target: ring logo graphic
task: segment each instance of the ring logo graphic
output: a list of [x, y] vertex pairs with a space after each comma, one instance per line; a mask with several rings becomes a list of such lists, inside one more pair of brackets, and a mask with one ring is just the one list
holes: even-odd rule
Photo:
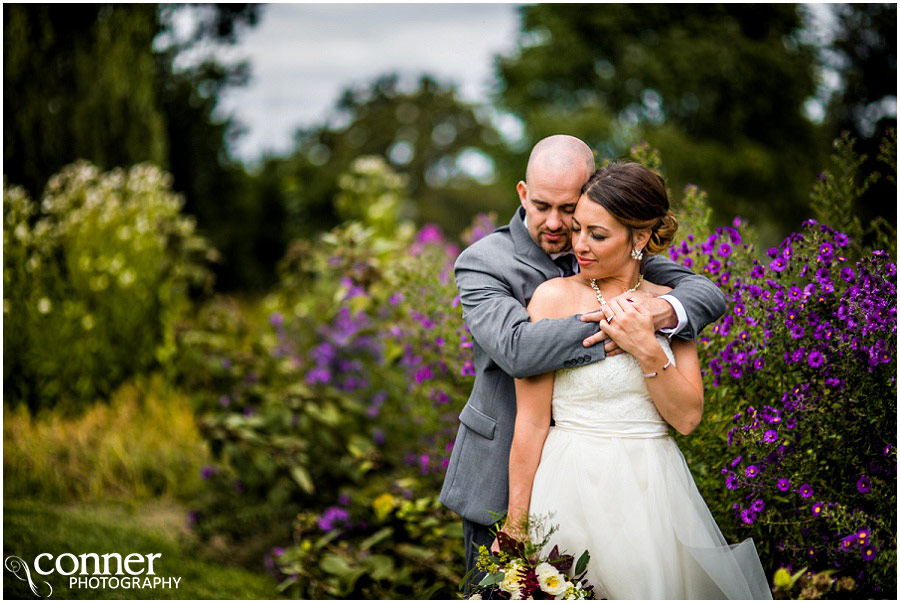
[[[55, 557], [49, 553], [42, 553], [35, 557], [32, 567], [21, 557], [10, 555], [5, 560], [5, 568], [20, 580], [28, 582], [30, 589], [35, 596], [41, 598], [49, 598], [54, 590], [48, 581], [35, 582], [32, 576], [32, 568], [35, 575], [48, 576], [55, 574], [68, 577], [70, 589], [76, 588], [107, 589], [139, 589], [178, 588], [181, 577], [157, 577], [153, 563], [162, 557], [161, 553], [143, 554], [133, 553], [123, 556], [118, 553], [99, 554], [95, 553], [85, 553], [77, 556], [71, 553], [63, 553]], [[48, 592], [44, 596], [41, 584], [46, 585]]]

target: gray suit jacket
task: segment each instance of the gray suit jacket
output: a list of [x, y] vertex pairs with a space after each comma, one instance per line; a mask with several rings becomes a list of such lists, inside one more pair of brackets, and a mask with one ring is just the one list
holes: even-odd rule
[[[536, 288], [545, 281], [559, 276], [558, 268], [547, 254], [532, 240], [523, 221], [524, 211], [521, 207], [509, 223], [465, 249], [455, 263], [455, 275], [463, 310], [463, 317], [474, 339], [475, 384], [469, 399], [459, 416], [460, 424], [440, 496], [442, 504], [469, 520], [486, 526], [494, 522], [491, 513], [506, 513], [508, 492], [508, 463], [516, 413], [515, 379], [593, 362], [606, 357], [602, 344], [584, 348], [581, 341], [599, 330], [597, 324], [581, 322], [576, 316], [532, 323], [526, 308]], [[725, 297], [711, 281], [661, 256], [650, 256], [643, 270], [648, 281], [676, 288], [670, 293], [681, 302], [687, 314], [689, 324], [676, 336], [695, 339], [704, 326], [720, 317], [725, 312]]]

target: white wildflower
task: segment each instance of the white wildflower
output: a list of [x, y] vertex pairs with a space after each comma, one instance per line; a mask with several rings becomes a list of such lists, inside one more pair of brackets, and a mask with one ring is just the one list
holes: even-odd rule
[[122, 287], [128, 287], [135, 282], [135, 274], [133, 270], [129, 268], [122, 272], [122, 273], [119, 277], [119, 282]]
[[38, 311], [42, 314], [47, 314], [51, 311], [52, 307], [51, 301], [46, 297], [44, 297], [39, 300], [37, 305]]

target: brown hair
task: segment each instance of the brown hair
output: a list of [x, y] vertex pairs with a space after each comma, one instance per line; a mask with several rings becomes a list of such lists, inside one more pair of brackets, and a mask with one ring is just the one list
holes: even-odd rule
[[613, 217], [628, 228], [629, 237], [637, 230], [650, 228], [651, 232], [650, 238], [644, 250], [647, 254], [657, 254], [663, 251], [671, 244], [678, 227], [678, 221], [669, 208], [669, 202], [664, 179], [656, 172], [638, 163], [632, 162], [612, 162], [594, 172], [582, 189], [582, 194], [586, 194], [588, 198], [604, 207]]

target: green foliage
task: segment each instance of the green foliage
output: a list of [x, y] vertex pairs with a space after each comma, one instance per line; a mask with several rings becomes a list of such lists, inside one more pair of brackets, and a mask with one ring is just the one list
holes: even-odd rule
[[165, 384], [161, 374], [147, 378], [139, 378], [116, 389], [108, 404], [95, 405], [76, 418], [69, 417], [55, 408], [33, 414], [23, 405], [15, 409], [4, 408], [3, 428], [4, 497], [7, 501], [28, 499], [68, 504], [102, 500], [142, 500], [161, 497], [188, 501], [201, 491], [200, 471], [209, 456], [205, 443], [200, 436], [189, 399]]
[[118, 169], [105, 173], [84, 161], [68, 166], [52, 178], [39, 205], [22, 188], [4, 185], [4, 225], [4, 390], [7, 404], [26, 403], [33, 408], [61, 405], [74, 409], [106, 394], [129, 376], [169, 362], [174, 352], [174, 322], [187, 303], [187, 288], [192, 284], [202, 285], [209, 278], [202, 264], [213, 251], [194, 232], [193, 221], [180, 215], [181, 200], [171, 192], [169, 177], [151, 164], [140, 164], [126, 171]]
[[[875, 170], [860, 180], [861, 167], [866, 163], [867, 156], [858, 154], [855, 150], [855, 140], [846, 131], [834, 143], [832, 158], [833, 167], [820, 173], [813, 187], [811, 208], [816, 219], [850, 236], [854, 254], [859, 254], [865, 245], [870, 245], [875, 249], [881, 249], [893, 256], [896, 252], [896, 228], [882, 216], [878, 216], [865, 228], [860, 220], [859, 202], [867, 192], [883, 175]], [[883, 141], [878, 159], [888, 167], [887, 179], [894, 184], [896, 191], [896, 131], [891, 128]]]

